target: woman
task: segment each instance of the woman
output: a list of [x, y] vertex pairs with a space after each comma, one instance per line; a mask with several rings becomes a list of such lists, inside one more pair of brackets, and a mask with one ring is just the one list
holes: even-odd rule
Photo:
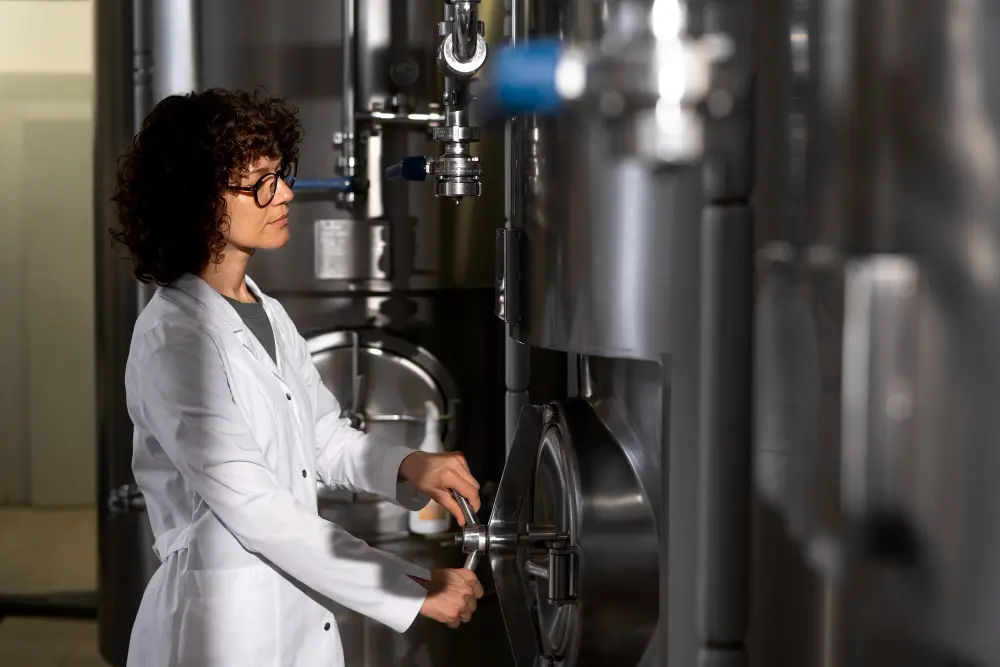
[[129, 249], [138, 280], [161, 286], [136, 321], [125, 376], [128, 408], [134, 424], [133, 473], [144, 496], [161, 564], [146, 589], [131, 636], [129, 667], [303, 667], [344, 665], [342, 648], [331, 607], [332, 600], [403, 632], [419, 613], [454, 627], [469, 619], [483, 590], [473, 573], [463, 570], [424, 570], [372, 548], [317, 515], [316, 483], [380, 494], [410, 509], [419, 509], [433, 497], [464, 523], [450, 490], [454, 489], [479, 506], [478, 485], [460, 454], [431, 455], [377, 441], [350, 427], [333, 395], [323, 386], [302, 338], [280, 304], [264, 295], [245, 273], [254, 250], [281, 248], [289, 239], [288, 212], [301, 127], [280, 100], [212, 89], [201, 93], [170, 97], [157, 104], [120, 163], [116, 201], [120, 226], [111, 234]]

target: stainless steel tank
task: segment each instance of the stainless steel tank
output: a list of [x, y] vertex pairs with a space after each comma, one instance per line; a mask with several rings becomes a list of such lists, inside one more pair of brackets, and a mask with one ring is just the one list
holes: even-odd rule
[[[656, 19], [653, 2], [594, 3], [582, 1], [514, 2], [514, 39], [527, 45], [546, 37], [587, 52], [589, 69], [622, 77], [594, 76], [595, 93], [566, 104], [555, 119], [540, 112], [515, 122], [511, 132], [511, 224], [498, 245], [498, 309], [514, 338], [530, 347], [566, 351], [575, 363], [569, 383], [574, 398], [543, 405], [532, 401], [521, 410], [490, 521], [463, 533], [465, 551], [486, 553], [492, 568], [516, 664], [602, 665], [745, 664], [748, 533], [747, 505], [750, 453], [749, 350], [752, 221], [747, 204], [752, 177], [746, 62], [723, 72], [737, 81], [731, 121], [718, 123], [733, 147], [706, 158], [706, 189], [698, 160], [673, 162], [650, 155], [663, 146], [641, 145], [639, 138], [657, 139], [645, 111], [649, 96], [628, 97], [650, 79], [628, 79], [634, 65], [663, 66], [655, 58], [661, 39], [677, 49]], [[678, 301], [709, 304], [692, 315], [705, 340], [701, 347], [674, 347], [674, 333], [689, 334], [674, 318]], [[746, 16], [741, 2], [724, 11], [714, 3], [701, 24], [709, 30], [733, 31]], [[704, 255], [717, 279], [705, 281], [678, 268], [678, 256]], [[708, 231], [693, 237], [682, 232], [700, 227]], [[683, 360], [689, 373], [678, 375]]]
[[[989, 2], [835, 2], [819, 0], [789, 3], [788, 196], [783, 221], [758, 250], [765, 280], [758, 317], [763, 406], [757, 438], [768, 462], [786, 466], [787, 474], [767, 490], [816, 571], [835, 584], [844, 636], [852, 638], [850, 664], [912, 664], [913, 652], [943, 660], [990, 665], [1000, 659], [1000, 644], [987, 619], [996, 616], [1000, 586], [995, 565], [997, 545], [992, 522], [998, 504], [992, 472], [996, 469], [997, 300], [995, 258], [998, 245], [996, 179], [998, 93], [993, 32], [1000, 15]], [[862, 609], [866, 611], [860, 633], [856, 625]], [[895, 651], [881, 651], [888, 636]]]
[[[697, 216], [700, 205], [697, 188], [686, 187], [684, 179], [650, 170], [642, 157], [618, 151], [605, 119], [590, 106], [571, 107], [557, 117], [532, 116], [518, 122], [514, 147], [519, 185], [515, 216], [525, 238], [521, 267], [524, 277], [520, 320], [514, 328], [515, 339], [532, 346], [606, 356], [656, 359], [668, 350], [669, 305], [663, 290], [669, 281], [669, 264], [665, 255], [678, 221]], [[618, 15], [602, 3], [557, 0], [521, 3], [526, 40], [555, 36], [566, 43], [597, 44], [613, 27], [608, 24]]]

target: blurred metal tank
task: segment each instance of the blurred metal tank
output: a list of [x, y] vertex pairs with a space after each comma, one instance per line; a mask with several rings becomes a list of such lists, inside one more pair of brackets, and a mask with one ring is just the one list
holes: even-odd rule
[[[668, 350], [668, 302], [663, 291], [669, 280], [669, 264], [665, 256], [677, 219], [697, 216], [699, 201], [696, 187], [693, 196], [681, 177], [666, 176], [651, 168], [641, 155], [619, 149], [604, 116], [590, 106], [570, 106], [557, 117], [532, 116], [519, 121], [514, 146], [519, 198], [515, 206], [516, 225], [524, 234], [523, 291], [521, 318], [513, 328], [514, 338], [531, 346], [607, 356], [655, 359]], [[595, 44], [616, 30], [622, 33], [645, 28], [647, 19], [640, 16], [629, 26], [629, 11], [612, 12], [605, 3], [556, 1], [523, 3], [526, 40], [556, 37], [568, 43]], [[622, 25], [608, 25], [617, 18]], [[627, 10], [629, 3], [618, 3]]]
[[[1000, 661], [1000, 644], [990, 622], [1000, 605], [995, 522], [998, 419], [994, 405], [1000, 369], [997, 350], [998, 163], [995, 158], [1000, 95], [995, 72], [997, 7], [990, 2], [817, 1], [789, 3], [788, 193], [784, 221], [758, 253], [767, 275], [767, 310], [759, 316], [762, 368], [768, 368], [758, 445], [780, 453], [788, 466], [786, 485], [774, 499], [818, 572], [837, 584], [845, 617], [856, 621], [864, 609], [864, 643], [853, 632], [849, 664], [912, 664], [912, 653], [984, 665]], [[888, 635], [897, 651], [887, 656], [875, 649]]]

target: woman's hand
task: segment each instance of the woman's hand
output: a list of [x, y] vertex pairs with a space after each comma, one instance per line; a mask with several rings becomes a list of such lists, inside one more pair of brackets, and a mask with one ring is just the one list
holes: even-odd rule
[[480, 509], [479, 484], [472, 475], [462, 454], [455, 452], [436, 454], [417, 451], [409, 455], [402, 461], [399, 471], [400, 476], [414, 484], [417, 488], [452, 513], [456, 518], [460, 526], [465, 526], [465, 521], [459, 506], [450, 493], [453, 489], [466, 498], [476, 511]]
[[428, 594], [423, 603], [419, 613], [424, 616], [442, 623], [453, 629], [459, 628], [460, 623], [469, 621], [477, 606], [476, 600], [483, 596], [483, 589], [475, 574], [467, 569], [433, 569], [430, 581], [414, 579], [428, 590]]

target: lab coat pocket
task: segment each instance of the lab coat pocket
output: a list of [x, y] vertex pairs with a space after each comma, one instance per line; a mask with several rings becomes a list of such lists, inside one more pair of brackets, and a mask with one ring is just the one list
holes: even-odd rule
[[240, 569], [216, 570], [190, 570], [183, 575], [183, 588], [177, 664], [192, 667], [245, 667], [254, 666], [265, 667], [278, 665], [275, 573], [265, 566]]

